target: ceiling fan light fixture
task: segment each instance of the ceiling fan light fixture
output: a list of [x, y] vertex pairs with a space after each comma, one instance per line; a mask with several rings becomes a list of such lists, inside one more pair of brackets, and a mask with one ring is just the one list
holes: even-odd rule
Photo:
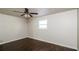
[[25, 18], [29, 18], [30, 16], [27, 14], [24, 15]]

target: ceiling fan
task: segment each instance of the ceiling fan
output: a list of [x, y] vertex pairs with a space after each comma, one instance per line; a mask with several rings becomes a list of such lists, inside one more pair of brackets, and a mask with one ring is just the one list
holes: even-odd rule
[[27, 18], [29, 14], [30, 17], [33, 17], [33, 15], [38, 15], [38, 13], [30, 13], [28, 8], [24, 8], [24, 12], [16, 11], [13, 12], [24, 13], [20, 15], [23, 16], [27, 15]]

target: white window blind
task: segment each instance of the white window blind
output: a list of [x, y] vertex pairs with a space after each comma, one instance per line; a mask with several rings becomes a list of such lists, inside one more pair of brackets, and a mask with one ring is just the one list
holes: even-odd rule
[[39, 29], [47, 29], [47, 20], [40, 20], [39, 23]]

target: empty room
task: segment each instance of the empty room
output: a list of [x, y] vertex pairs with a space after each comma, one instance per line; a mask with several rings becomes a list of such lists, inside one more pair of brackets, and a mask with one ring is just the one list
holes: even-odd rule
[[0, 51], [78, 51], [79, 49], [78, 39], [79, 39], [78, 35], [79, 35], [78, 29], [79, 29], [78, 27], [79, 23], [78, 25], [79, 20], [78, 22], [78, 17], [76, 16], [79, 16], [79, 9], [75, 8], [0, 8]]

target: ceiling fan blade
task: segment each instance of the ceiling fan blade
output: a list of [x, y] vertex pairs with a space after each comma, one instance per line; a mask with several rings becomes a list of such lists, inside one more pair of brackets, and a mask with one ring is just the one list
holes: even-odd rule
[[25, 13], [29, 13], [29, 12], [28, 8], [25, 8]]
[[26, 15], [25, 14], [25, 13], [21, 15], [22, 16]]
[[29, 13], [30, 17], [34, 17], [30, 14]]
[[32, 14], [38, 15], [38, 13], [29, 13]]

